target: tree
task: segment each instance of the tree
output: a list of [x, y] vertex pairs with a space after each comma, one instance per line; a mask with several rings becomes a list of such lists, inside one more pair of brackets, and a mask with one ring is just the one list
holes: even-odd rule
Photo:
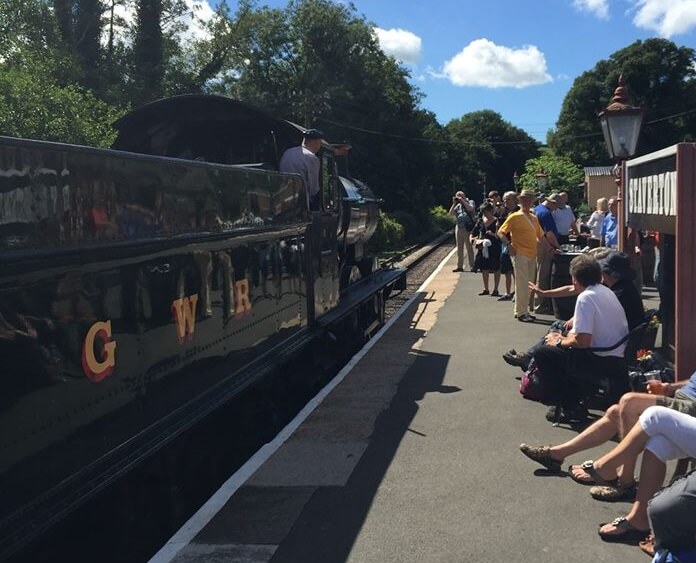
[[101, 101], [89, 90], [79, 85], [82, 74], [81, 68], [74, 55], [65, 45], [55, 14], [43, 0], [8, 0], [0, 4], [0, 51], [4, 55], [0, 61], [0, 134], [4, 135], [109, 147], [115, 135], [110, 125], [124, 112]]
[[598, 113], [608, 105], [618, 82], [619, 75], [623, 75], [634, 105], [639, 105], [647, 110], [637, 149], [638, 154], [645, 154], [690, 138], [696, 128], [696, 56], [693, 49], [677, 46], [668, 40], [655, 38], [636, 42], [597, 63], [594, 68], [578, 77], [565, 97], [555, 131], [550, 132], [548, 137], [549, 145], [556, 153], [587, 166], [607, 164], [608, 154], [599, 126]]
[[456, 186], [465, 188], [468, 196], [480, 202], [485, 196], [484, 191], [495, 189], [501, 192], [512, 188], [512, 184], [514, 172], [523, 170], [525, 162], [539, 154], [539, 143], [522, 130], [503, 120], [499, 113], [489, 110], [470, 113], [449, 122], [445, 127], [451, 145], [448, 150], [448, 162], [447, 171]]
[[430, 134], [437, 131], [434, 115], [419, 108], [420, 94], [409, 82], [408, 72], [393, 59], [382, 52], [374, 34], [372, 25], [356, 14], [354, 7], [325, 0], [300, 0], [291, 2], [285, 9], [255, 8], [251, 2], [243, 1], [234, 15], [218, 12], [227, 19], [224, 26], [218, 23], [215, 27], [220, 34], [205, 45], [206, 52], [218, 55], [217, 78], [207, 83], [210, 91], [222, 93], [265, 108], [278, 115], [306, 126], [318, 126], [333, 140], [351, 142], [351, 172], [371, 184], [387, 202], [387, 207], [394, 205], [424, 213], [427, 204], [433, 201], [433, 173], [439, 148]]
[[39, 65], [30, 72], [20, 69], [0, 70], [0, 134], [10, 136], [105, 147], [110, 146], [115, 137], [115, 132], [110, 125], [122, 115], [122, 111], [99, 100], [90, 92], [76, 85], [61, 86], [48, 76], [42, 76]]
[[522, 187], [538, 191], [538, 174], [547, 174], [547, 193], [564, 191], [568, 192], [571, 204], [576, 206], [583, 201], [584, 195], [581, 185], [584, 179], [584, 172], [582, 167], [565, 156], [557, 156], [550, 154], [545, 154], [529, 160], [525, 163], [524, 172], [520, 177], [520, 182]]
[[132, 67], [132, 73], [133, 79], [131, 93], [135, 102], [139, 105], [157, 98], [162, 89], [164, 73], [164, 56], [162, 24], [163, 10], [162, 0], [140, 0], [137, 7], [137, 15], [134, 33]]

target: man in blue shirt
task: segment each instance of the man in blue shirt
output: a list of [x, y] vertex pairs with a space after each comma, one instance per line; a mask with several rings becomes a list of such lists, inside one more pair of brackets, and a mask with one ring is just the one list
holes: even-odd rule
[[[534, 212], [544, 232], [544, 238], [539, 242], [537, 252], [537, 285], [543, 290], [551, 289], [551, 272], [553, 253], [561, 248], [558, 243], [558, 232], [552, 212], [557, 209], [558, 194], [552, 193], [540, 204], [534, 208]], [[549, 300], [541, 297], [537, 295], [537, 304], [534, 311], [541, 314], [550, 314], [552, 311]]]
[[618, 200], [615, 198], [611, 198], [608, 203], [609, 207], [609, 212], [604, 219], [601, 229], [601, 246], [617, 248], [618, 246]]

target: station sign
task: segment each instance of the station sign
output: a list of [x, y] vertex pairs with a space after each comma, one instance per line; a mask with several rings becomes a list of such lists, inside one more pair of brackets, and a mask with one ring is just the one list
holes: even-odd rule
[[638, 229], [657, 231], [669, 234], [676, 234], [677, 199], [677, 145], [659, 151], [630, 161], [626, 163], [627, 177], [625, 196], [626, 223]]

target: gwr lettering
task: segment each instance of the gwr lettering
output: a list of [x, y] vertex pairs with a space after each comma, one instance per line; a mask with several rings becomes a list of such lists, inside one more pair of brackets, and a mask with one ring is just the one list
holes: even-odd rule
[[[112, 340], [111, 321], [99, 321], [92, 325], [88, 331], [83, 342], [82, 355], [82, 364], [83, 370], [88, 380], [97, 383], [103, 380], [112, 374], [115, 367], [115, 358], [116, 342]], [[95, 353], [95, 344], [97, 340], [103, 342], [103, 350], [98, 359]]]
[[178, 341], [182, 345], [187, 335], [189, 340], [192, 340], [195, 329], [196, 313], [196, 307], [198, 300], [198, 294], [192, 295], [177, 299], [173, 301], [171, 307], [176, 327]]
[[252, 307], [249, 297], [249, 284], [246, 278], [235, 282], [235, 317], [239, 317], [251, 311]]

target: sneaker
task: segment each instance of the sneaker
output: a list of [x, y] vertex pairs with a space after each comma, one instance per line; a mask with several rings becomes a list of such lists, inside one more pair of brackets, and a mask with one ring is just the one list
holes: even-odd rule
[[531, 323], [535, 321], [536, 317], [528, 313], [524, 313], [517, 317], [518, 321], [522, 322]]
[[453, 272], [464, 272], [464, 269], [462, 268], [456, 268], [451, 271]]
[[530, 459], [542, 465], [550, 472], [560, 472], [563, 461], [552, 458], [549, 446], [544, 446], [534, 447], [523, 443], [520, 446], [520, 451]]
[[479, 296], [482, 296], [489, 295], [489, 290], [485, 290], [485, 289], [478, 293]]
[[494, 290], [489, 294], [493, 297], [496, 297], [500, 295], [498, 290]]
[[523, 354], [511, 353], [509, 352], [502, 355], [503, 360], [509, 365], [521, 368], [524, 372], [529, 368], [530, 359], [527, 355]]
[[511, 294], [507, 294], [507, 293], [498, 298], [498, 301], [511, 301], [513, 297], [513, 295]]

